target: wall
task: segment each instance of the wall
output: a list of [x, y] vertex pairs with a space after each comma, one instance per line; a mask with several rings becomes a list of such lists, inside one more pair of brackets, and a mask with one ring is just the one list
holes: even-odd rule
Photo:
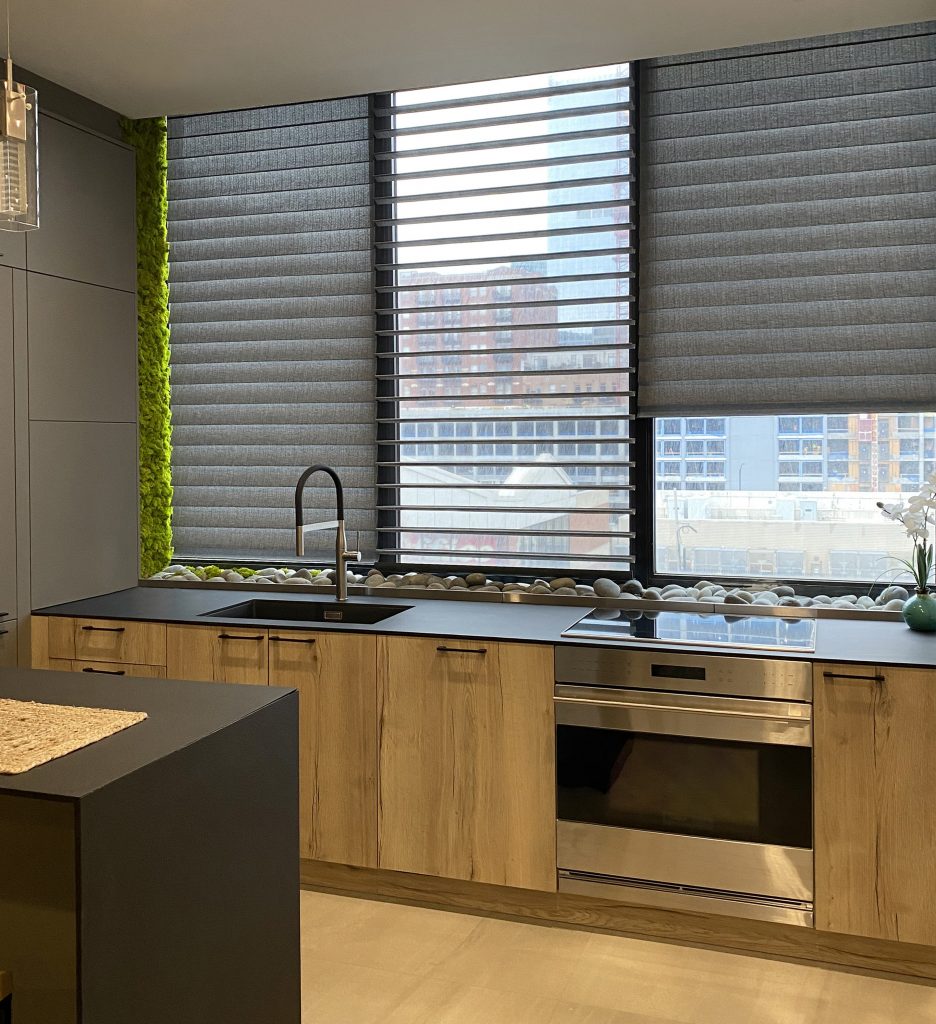
[[28, 614], [34, 608], [133, 586], [138, 576], [135, 192], [133, 152], [115, 137], [118, 116], [67, 91], [43, 85], [25, 72], [22, 77], [40, 87], [40, 229], [24, 234], [0, 231], [0, 612], [8, 613], [0, 625], [0, 662], [26, 661]]

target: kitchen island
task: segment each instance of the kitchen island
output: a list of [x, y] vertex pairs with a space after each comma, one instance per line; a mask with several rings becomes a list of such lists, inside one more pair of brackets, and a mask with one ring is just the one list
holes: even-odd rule
[[18, 775], [0, 775], [0, 968], [12, 975], [14, 1019], [18, 1024], [161, 1024], [218, 1024], [243, 1019], [278, 1024], [299, 1024], [297, 717], [297, 695], [293, 690], [22, 670], [0, 670], [0, 698], [74, 706], [144, 711], [148, 718], [124, 731]]

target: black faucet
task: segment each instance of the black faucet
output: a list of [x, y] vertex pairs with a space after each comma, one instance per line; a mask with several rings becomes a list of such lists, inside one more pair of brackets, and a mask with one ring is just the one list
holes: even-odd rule
[[[334, 469], [324, 465], [318, 464], [309, 467], [302, 473], [297, 483], [295, 493], [295, 515], [296, 553], [297, 557], [304, 557], [304, 533], [335, 527], [336, 531], [336, 565], [335, 570], [336, 600], [342, 602], [347, 600], [347, 573], [346, 564], [350, 561], [360, 560], [362, 556], [359, 551], [348, 551], [347, 546], [344, 513], [343, 488], [340, 479]], [[332, 479], [336, 492], [336, 520], [307, 526], [303, 525], [302, 500], [305, 486], [309, 477], [316, 472], [324, 472]]]

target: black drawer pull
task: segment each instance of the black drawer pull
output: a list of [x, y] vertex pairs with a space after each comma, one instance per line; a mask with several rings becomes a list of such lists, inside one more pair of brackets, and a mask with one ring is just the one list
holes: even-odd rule
[[85, 673], [105, 674], [117, 676], [122, 676], [126, 674], [125, 670], [106, 670], [89, 667], [85, 667], [81, 671]]
[[886, 682], [886, 678], [882, 675], [877, 674], [872, 676], [831, 672], [823, 672], [823, 678], [827, 680], [842, 679], [846, 680], [867, 681], [871, 681], [882, 684]]
[[264, 638], [263, 635], [234, 635], [223, 633], [217, 635], [219, 640], [233, 640], [256, 641], [260, 641]]
[[0, 630], [0, 636], [7, 635], [11, 631], [7, 630]]
[[98, 631], [120, 633], [125, 632], [125, 627], [103, 627], [86, 625], [82, 627], [82, 631]]
[[270, 636], [269, 638], [271, 642], [275, 642], [301, 644], [311, 645], [316, 643], [316, 638], [294, 638], [275, 636]]
[[453, 648], [445, 646], [438, 646], [436, 651], [446, 653], [462, 653], [483, 655], [487, 653], [487, 649], [482, 648], [480, 649], [469, 649]]

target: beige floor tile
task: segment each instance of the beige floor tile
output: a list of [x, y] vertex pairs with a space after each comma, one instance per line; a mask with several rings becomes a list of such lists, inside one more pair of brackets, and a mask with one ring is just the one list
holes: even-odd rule
[[419, 975], [426, 974], [467, 940], [479, 923], [479, 919], [468, 915], [430, 911], [425, 909], [367, 900], [353, 900], [327, 894], [303, 892], [301, 896], [302, 929], [301, 940], [303, 956]]
[[[302, 1024], [384, 1024], [405, 1005], [408, 998], [418, 988], [420, 980], [417, 976], [352, 964], [345, 964], [312, 958], [303, 951], [302, 970]], [[398, 1015], [397, 1020], [407, 1019]]]

